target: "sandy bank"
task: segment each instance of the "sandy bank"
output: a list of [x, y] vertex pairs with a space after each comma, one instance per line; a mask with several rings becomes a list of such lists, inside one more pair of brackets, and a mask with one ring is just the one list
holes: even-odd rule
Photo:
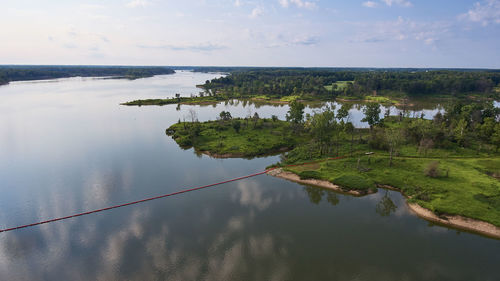
[[340, 187], [328, 181], [313, 179], [302, 179], [296, 174], [290, 172], [284, 171], [280, 168], [267, 172], [267, 174], [273, 176], [285, 179], [299, 183], [308, 185], [312, 185], [321, 187], [333, 190], [338, 192], [352, 195], [359, 196], [366, 195], [358, 191], [353, 190], [347, 191], [344, 190]]
[[486, 222], [473, 219], [457, 215], [446, 215], [439, 217], [431, 211], [415, 203], [408, 203], [409, 208], [416, 214], [420, 217], [430, 221], [438, 223], [443, 225], [465, 230], [482, 234], [488, 236], [500, 239], [500, 228], [492, 224]]
[[[438, 216], [431, 211], [415, 203], [408, 203], [409, 209], [415, 213], [418, 216], [426, 220], [446, 226], [481, 234], [487, 236], [500, 239], [500, 228], [492, 224], [486, 222], [465, 217], [457, 215], [448, 215]], [[293, 173], [284, 171], [280, 168], [269, 171], [267, 174], [277, 177], [293, 181], [298, 183], [317, 186], [352, 195], [357, 196], [367, 195], [356, 191], [345, 191], [338, 186], [326, 181], [311, 179], [303, 180], [297, 175]], [[385, 185], [379, 185], [379, 187], [401, 192], [400, 189]], [[407, 197], [403, 192], [402, 194], [407, 198]]]

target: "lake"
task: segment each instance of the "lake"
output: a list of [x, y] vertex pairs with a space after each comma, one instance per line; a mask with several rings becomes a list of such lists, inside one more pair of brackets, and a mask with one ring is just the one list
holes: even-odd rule
[[[301, 185], [265, 175], [251, 178], [177, 196], [72, 219], [0, 234], [0, 280], [498, 280], [500, 275], [500, 241], [432, 224], [411, 214], [399, 192], [381, 190], [376, 194], [357, 198]], [[189, 109], [194, 109], [201, 121], [214, 120], [223, 109], [240, 118], [256, 112], [262, 117], [278, 116], [284, 119], [288, 106], [254, 105], [232, 102], [201, 106], [176, 105], [132, 107], [120, 106], [122, 102], [138, 99], [171, 97], [178, 93], [186, 96], [200, 92], [195, 85], [221, 75], [180, 71], [175, 74], [135, 80], [77, 78], [15, 83], [0, 87], [0, 229], [127, 202], [262, 171], [267, 166], [280, 160], [278, 156], [251, 159], [216, 159], [196, 155], [192, 149], [184, 150], [165, 134], [165, 129], [180, 119], [187, 118]], [[360, 106], [350, 111], [353, 122], [362, 127]], [[423, 109], [426, 118], [431, 118], [440, 108]]]

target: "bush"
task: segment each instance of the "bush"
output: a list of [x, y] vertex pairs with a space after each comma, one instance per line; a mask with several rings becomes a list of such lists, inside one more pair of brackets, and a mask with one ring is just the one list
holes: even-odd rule
[[425, 170], [424, 171], [425, 176], [432, 177], [430, 178], [435, 178], [439, 177], [439, 162], [435, 161], [434, 161], [430, 163], [429, 163]]
[[344, 175], [339, 177], [332, 180], [332, 184], [333, 183], [342, 187], [346, 189], [353, 190], [359, 190], [366, 191], [370, 189], [375, 188], [375, 186], [374, 182], [370, 180], [360, 176], [354, 175]]
[[316, 171], [312, 170], [305, 170], [307, 171], [303, 171], [298, 174], [301, 180], [302, 179], [322, 179], [320, 173]]
[[187, 148], [192, 146], [193, 144], [191, 138], [187, 137], [180, 137], [175, 141], [183, 148]]

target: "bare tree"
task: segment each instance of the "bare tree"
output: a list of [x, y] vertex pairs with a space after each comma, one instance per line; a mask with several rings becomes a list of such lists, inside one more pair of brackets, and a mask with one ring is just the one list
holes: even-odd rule
[[189, 117], [192, 123], [197, 122], [198, 122], [198, 119], [196, 111], [192, 108], [191, 107], [188, 111], [189, 115]]

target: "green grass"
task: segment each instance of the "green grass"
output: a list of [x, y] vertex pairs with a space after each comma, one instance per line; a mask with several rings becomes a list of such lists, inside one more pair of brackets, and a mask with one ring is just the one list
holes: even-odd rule
[[370, 189], [376, 189], [375, 183], [370, 179], [358, 175], [352, 174], [344, 174], [340, 176], [335, 178], [331, 181], [331, 182], [342, 187], [350, 190], [354, 190], [367, 191]]
[[[359, 171], [357, 164], [357, 158], [353, 158], [325, 161], [315, 170], [309, 168], [308, 173], [314, 174], [316, 178], [331, 181], [348, 189], [357, 189], [370, 188], [370, 181], [377, 184], [393, 186], [400, 189], [407, 195], [411, 197], [409, 200], [431, 210], [437, 214], [459, 215], [488, 222], [500, 227], [500, 181], [490, 174], [500, 168], [500, 157], [486, 158], [454, 159], [446, 159], [396, 158], [392, 167], [388, 166], [388, 156], [361, 156]], [[435, 178], [428, 177], [424, 173], [425, 168], [433, 161], [439, 161], [439, 176]], [[300, 167], [291, 167], [286, 169], [301, 175]]]
[[334, 84], [337, 86], [337, 91], [343, 91], [347, 86], [349, 82], [352, 83], [355, 81], [338, 81], [334, 83], [332, 84], [332, 85], [328, 85], [324, 86], [326, 90], [331, 91], [333, 90], [333, 85]]
[[280, 98], [280, 101], [288, 102], [292, 102], [294, 100], [300, 99], [300, 97], [296, 95], [290, 95], [292, 96], [287, 96]]
[[364, 99], [365, 101], [372, 102], [380, 103], [385, 104], [396, 104], [397, 102], [397, 101], [387, 97], [383, 96], [365, 96]]
[[[178, 123], [173, 125], [167, 129], [167, 134], [171, 135], [180, 146], [186, 148], [194, 147], [198, 151], [206, 151], [212, 154], [225, 155], [229, 157], [253, 157], [261, 155], [265, 155], [274, 154], [291, 149], [297, 144], [305, 141], [309, 136], [301, 134], [294, 134], [288, 122], [282, 121], [273, 121], [270, 119], [260, 119], [255, 125], [253, 120], [235, 119], [237, 120], [219, 121], [210, 121], [199, 123]], [[240, 122], [241, 127], [238, 133], [232, 126], [233, 122]], [[194, 126], [199, 126], [199, 131], [198, 135], [193, 134]]]
[[222, 98], [209, 96], [205, 96], [203, 97], [187, 97], [160, 99], [150, 99], [136, 100], [123, 103], [121, 105], [134, 106], [159, 105], [176, 104], [180, 103], [185, 104], [194, 104], [212, 102], [216, 102], [226, 100]]

